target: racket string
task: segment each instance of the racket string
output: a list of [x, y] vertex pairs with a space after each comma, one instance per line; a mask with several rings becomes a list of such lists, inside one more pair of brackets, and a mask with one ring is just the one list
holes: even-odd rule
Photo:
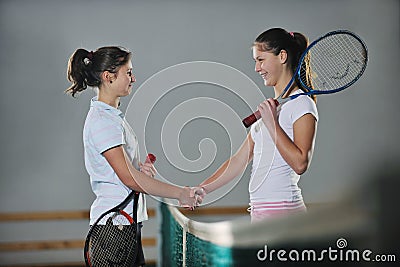
[[[334, 70], [334, 73], [331, 73], [331, 76], [327, 76], [332, 85], [331, 84], [332, 88], [337, 88], [343, 86], [348, 83], [349, 83], [361, 72], [362, 68], [359, 68], [352, 63], [353, 59], [360, 56], [353, 52], [360, 51], [349, 46], [349, 44], [353, 44], [354, 39], [347, 38], [350, 36], [338, 35], [339, 38], [341, 38], [339, 46], [334, 46], [339, 56], [340, 54], [340, 68]], [[331, 62], [331, 66], [335, 67], [334, 62]]]
[[311, 81], [307, 81], [308, 77], [306, 76], [305, 65], [301, 67], [300, 76], [301, 81], [306, 85], [311, 83], [314, 90], [323, 91], [327, 91], [336, 89], [351, 83], [361, 75], [366, 64], [366, 50], [362, 43], [357, 39], [351, 35], [347, 34], [335, 34], [323, 39], [310, 49], [306, 56], [309, 57], [310, 68], [312, 72]]
[[128, 219], [124, 216], [115, 214], [108, 217], [106, 224], [98, 225], [93, 225], [92, 234], [89, 243], [88, 255], [92, 267], [105, 266], [119, 266], [123, 267], [128, 266], [132, 266], [136, 258], [137, 238], [137, 230], [135, 222], [131, 225]]

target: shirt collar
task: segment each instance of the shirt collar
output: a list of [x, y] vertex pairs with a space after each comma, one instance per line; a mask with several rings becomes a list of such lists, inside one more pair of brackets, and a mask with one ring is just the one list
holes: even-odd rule
[[290, 93], [290, 96], [297, 94], [300, 94], [304, 92], [299, 88], [295, 90]]
[[124, 117], [122, 111], [105, 103], [101, 101], [98, 101], [98, 97], [96, 96], [91, 99], [91, 103], [90, 106], [93, 107], [109, 112], [114, 115], [120, 116], [122, 118]]

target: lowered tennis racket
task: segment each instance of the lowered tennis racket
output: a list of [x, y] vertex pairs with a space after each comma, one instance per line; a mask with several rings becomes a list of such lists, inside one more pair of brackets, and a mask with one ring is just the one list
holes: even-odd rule
[[[346, 30], [337, 30], [326, 34], [311, 43], [304, 52], [301, 57], [295, 72], [291, 80], [281, 94], [275, 100], [278, 105], [277, 99], [282, 97], [292, 85], [296, 78], [300, 82], [301, 86], [309, 91], [303, 93], [290, 96], [280, 103], [281, 105], [285, 102], [296, 98], [301, 95], [308, 95], [331, 94], [344, 90], [356, 82], [362, 75], [367, 65], [368, 57], [368, 51], [366, 45], [361, 38], [354, 33]], [[256, 112], [242, 120], [245, 127], [249, 127], [261, 117], [260, 112]], [[306, 74], [306, 67], [305, 60], [309, 60], [309, 66], [312, 73], [310, 78]]]
[[[91, 227], [87, 235], [84, 248], [84, 258], [87, 267], [104, 267], [108, 266], [129, 267], [133, 266], [138, 252], [137, 247], [138, 242], [137, 229], [137, 208], [139, 196], [139, 193], [132, 191], [120, 204], [102, 214]], [[123, 210], [132, 200], [134, 198], [134, 208], [132, 217]], [[153, 154], [149, 154], [146, 159], [146, 162], [154, 163], [156, 158]]]

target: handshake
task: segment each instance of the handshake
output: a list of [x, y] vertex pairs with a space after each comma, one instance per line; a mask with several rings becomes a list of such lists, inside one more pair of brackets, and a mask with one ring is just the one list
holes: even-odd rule
[[201, 204], [206, 194], [206, 192], [203, 187], [198, 186], [194, 187], [187, 187], [187, 186], [182, 188], [182, 191], [179, 198], [179, 205], [190, 210], [193, 210]]
[[[190, 210], [195, 210], [193, 209], [201, 204], [203, 199], [206, 194], [206, 192], [203, 187], [199, 186], [193, 187], [188, 187], [186, 186], [181, 188], [178, 198], [180, 206], [186, 208]], [[140, 171], [151, 177], [155, 177], [156, 171], [153, 164], [156, 160], [156, 156], [152, 153], [148, 154], [144, 163], [139, 163]]]

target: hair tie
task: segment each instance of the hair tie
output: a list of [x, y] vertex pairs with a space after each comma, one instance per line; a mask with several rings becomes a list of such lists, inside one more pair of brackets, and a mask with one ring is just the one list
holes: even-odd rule
[[93, 51], [89, 51], [91, 52], [88, 52], [87, 57], [84, 58], [83, 61], [86, 66], [90, 64], [91, 63], [93, 58], [93, 53], [94, 55]]
[[294, 33], [293, 32], [289, 32], [289, 33], [294, 39]]

